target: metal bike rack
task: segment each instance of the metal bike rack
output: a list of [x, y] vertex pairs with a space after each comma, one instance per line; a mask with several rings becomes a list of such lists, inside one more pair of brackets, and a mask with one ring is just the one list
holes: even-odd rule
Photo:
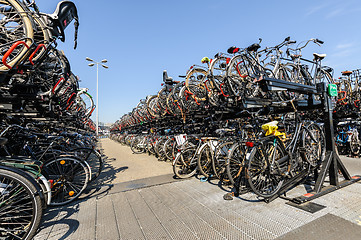
[[[303, 110], [319, 108], [323, 109], [324, 115], [324, 124], [325, 134], [326, 152], [325, 157], [321, 165], [321, 168], [318, 174], [315, 174], [315, 185], [313, 191], [298, 197], [292, 198], [285, 198], [296, 204], [301, 204], [314, 199], [361, 180], [361, 176], [358, 175], [351, 177], [335, 149], [333, 118], [333, 108], [331, 98], [327, 92], [327, 85], [323, 82], [317, 84], [317, 87], [284, 81], [284, 80], [268, 78], [263, 78], [260, 83], [264, 91], [278, 91], [282, 90], [307, 94], [309, 95], [308, 106]], [[307, 172], [303, 171], [286, 182], [279, 192], [274, 196], [265, 200], [266, 202], [270, 202], [285, 193], [291, 188], [299, 184], [307, 176]], [[319, 94], [322, 98], [321, 104], [315, 104], [313, 94]], [[328, 186], [323, 186], [327, 175], [328, 173], [330, 185]], [[345, 179], [341, 181], [339, 177], [339, 171]]]

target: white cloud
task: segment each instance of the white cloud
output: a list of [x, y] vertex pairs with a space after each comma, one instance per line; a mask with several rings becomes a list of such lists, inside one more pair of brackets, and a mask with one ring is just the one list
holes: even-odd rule
[[345, 9], [341, 8], [334, 10], [327, 14], [326, 17], [327, 18], [332, 18], [338, 16], [339, 16], [345, 13]]
[[350, 49], [346, 49], [344, 50], [343, 50], [336, 52], [331, 55], [334, 57], [347, 57], [349, 56], [354, 52]]
[[354, 46], [354, 43], [345, 43], [341, 44], [338, 44], [336, 47], [336, 49], [343, 49], [350, 48]]
[[313, 14], [327, 7], [329, 5], [327, 4], [323, 4], [321, 5], [315, 6], [310, 9], [306, 14], [306, 16], [312, 15]]

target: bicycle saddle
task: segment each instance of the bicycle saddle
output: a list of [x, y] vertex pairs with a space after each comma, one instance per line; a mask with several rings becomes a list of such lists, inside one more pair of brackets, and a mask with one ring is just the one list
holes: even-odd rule
[[247, 51], [256, 51], [261, 47], [258, 43], [254, 43], [256, 44], [253, 44], [247, 47]]
[[227, 53], [231, 54], [236, 53], [241, 49], [236, 47], [237, 46], [233, 46], [229, 48], [228, 47]]
[[64, 30], [69, 24], [73, 20], [75, 20], [75, 44], [74, 48], [76, 48], [77, 32], [79, 23], [77, 9], [74, 3], [70, 1], [62, 1], [58, 3], [58, 4], [55, 11], [51, 14], [47, 14], [47, 15], [50, 19], [53, 25], [53, 33], [58, 36], [59, 36], [59, 38], [63, 43], [65, 40], [65, 35]]
[[321, 60], [325, 58], [326, 56], [326, 54], [323, 54], [313, 53], [314, 58], [315, 62], [317, 60]]
[[343, 76], [348, 76], [352, 74], [352, 71], [343, 71], [341, 72]]
[[167, 71], [165, 69], [163, 72], [163, 81], [168, 84], [171, 84], [173, 82], [173, 78], [172, 77], [168, 77]]
[[249, 124], [248, 124], [244, 126], [243, 125], [243, 129], [247, 129], [246, 130], [248, 129], [249, 130], [254, 128], [253, 125]]

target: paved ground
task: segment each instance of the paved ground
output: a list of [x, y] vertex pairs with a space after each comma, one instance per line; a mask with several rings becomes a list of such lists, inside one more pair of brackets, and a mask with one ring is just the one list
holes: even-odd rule
[[173, 174], [172, 169], [170, 166], [170, 162], [156, 161], [154, 157], [147, 154], [132, 154], [129, 148], [107, 138], [101, 140], [104, 152], [106, 155], [108, 165], [106, 171], [110, 171], [106, 175], [113, 175], [112, 183], [114, 184], [132, 180], [157, 176], [168, 174]]
[[[44, 216], [44, 222], [34, 239], [278, 239], [353, 239], [361, 239], [361, 183], [359, 182], [314, 200], [304, 207], [318, 207], [322, 210], [312, 213], [286, 204], [287, 201], [279, 198], [268, 204], [256, 198], [254, 194], [248, 193], [240, 196], [232, 201], [224, 201], [222, 197], [229, 189], [221, 187], [217, 181], [203, 182], [196, 178], [182, 181], [178, 181], [172, 177], [170, 163], [159, 162], [153, 157], [131, 154], [130, 149], [107, 139], [102, 139], [104, 154], [108, 156], [106, 166], [99, 183], [90, 187], [88, 191], [79, 201], [60, 208], [49, 208]], [[342, 157], [351, 174], [361, 174], [361, 159], [351, 159]], [[300, 186], [291, 191], [290, 195], [298, 195], [305, 191], [305, 186]], [[157, 174], [152, 170], [157, 167]]]

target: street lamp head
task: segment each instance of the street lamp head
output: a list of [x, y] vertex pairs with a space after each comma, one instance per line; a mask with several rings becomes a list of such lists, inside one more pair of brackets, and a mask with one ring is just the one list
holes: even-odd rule
[[101, 64], [102, 66], [103, 67], [107, 69], [109, 68], [109, 67], [103, 64]]
[[96, 65], [93, 63], [89, 63], [88, 66], [92, 67], [92, 66]]
[[107, 59], [104, 59], [100, 62], [104, 63], [107, 63]]
[[87, 57], [86, 56], [86, 60], [89, 61], [93, 62], [93, 60], [91, 58]]

